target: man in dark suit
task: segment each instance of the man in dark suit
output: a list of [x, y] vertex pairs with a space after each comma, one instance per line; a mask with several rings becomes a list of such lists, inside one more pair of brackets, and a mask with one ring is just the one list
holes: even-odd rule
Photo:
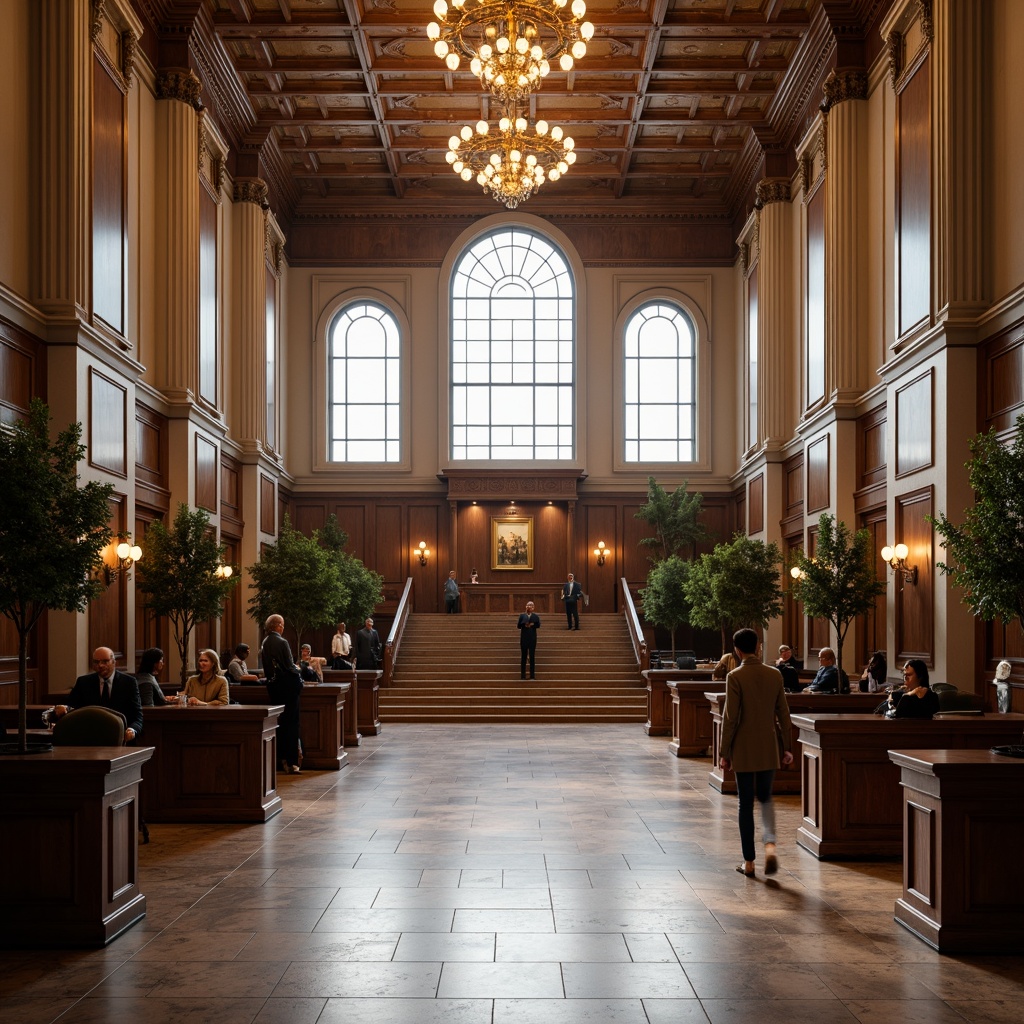
[[299, 759], [300, 738], [299, 733], [300, 699], [303, 684], [298, 668], [294, 662], [289, 643], [283, 636], [284, 620], [281, 615], [273, 614], [265, 622], [266, 635], [261, 648], [261, 656], [269, 699], [275, 704], [283, 704], [285, 711], [278, 717], [277, 734], [278, 756], [283, 771], [289, 775], [300, 772]]
[[541, 625], [541, 619], [534, 613], [535, 604], [529, 600], [526, 605], [526, 610], [519, 616], [517, 627], [520, 632], [521, 662], [521, 679], [525, 680], [527, 658], [529, 658], [530, 670], [530, 678], [535, 679], [535, 654], [537, 643], [537, 631]]
[[356, 658], [356, 669], [376, 669], [381, 655], [381, 643], [379, 635], [373, 627], [373, 619], [368, 617], [365, 621], [364, 628], [358, 631], [355, 638]]
[[59, 705], [55, 709], [58, 718], [70, 710], [88, 706], [101, 705], [123, 714], [126, 723], [125, 742], [132, 743], [142, 731], [142, 707], [138, 684], [134, 677], [116, 670], [114, 654], [110, 648], [100, 647], [94, 651], [92, 661], [95, 671], [77, 678], [66, 705]]
[[562, 587], [561, 598], [565, 605], [568, 628], [579, 630], [579, 618], [578, 603], [583, 594], [581, 584], [574, 580], [574, 575], [569, 572], [566, 583]]

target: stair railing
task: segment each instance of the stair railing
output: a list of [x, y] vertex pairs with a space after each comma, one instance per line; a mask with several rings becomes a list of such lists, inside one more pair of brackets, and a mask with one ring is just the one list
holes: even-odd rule
[[385, 642], [383, 656], [383, 673], [380, 686], [387, 687], [391, 685], [394, 668], [397, 661], [402, 637], [412, 608], [413, 584], [413, 578], [408, 577], [399, 602], [391, 629]]
[[650, 654], [647, 643], [643, 635], [641, 623], [626, 578], [622, 576], [620, 583], [623, 595], [623, 608], [626, 621], [638, 665], [638, 671], [642, 672], [650, 668]]

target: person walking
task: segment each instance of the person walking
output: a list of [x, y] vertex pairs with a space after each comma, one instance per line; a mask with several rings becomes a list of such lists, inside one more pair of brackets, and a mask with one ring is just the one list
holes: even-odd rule
[[564, 602], [568, 629], [580, 630], [578, 604], [583, 594], [581, 584], [574, 579], [574, 574], [569, 572], [566, 583], [562, 585], [561, 600]]
[[534, 611], [534, 602], [527, 601], [524, 612], [520, 614], [517, 625], [520, 632], [521, 664], [521, 679], [525, 681], [527, 659], [529, 659], [530, 671], [530, 678], [535, 679], [535, 655], [537, 643], [537, 631], [541, 626], [541, 621]]
[[456, 577], [456, 572], [453, 568], [449, 573], [444, 586], [444, 595], [445, 609], [447, 614], [453, 614], [459, 612], [459, 601], [460, 593]]
[[755, 796], [761, 807], [762, 835], [765, 851], [765, 875], [777, 873], [775, 819], [772, 789], [775, 771], [780, 767], [780, 741], [783, 749], [781, 763], [792, 764], [792, 727], [781, 674], [777, 669], [764, 665], [757, 655], [758, 635], [753, 629], [740, 629], [733, 636], [735, 654], [742, 664], [728, 673], [720, 745], [720, 768], [735, 771], [738, 797], [738, 816], [743, 862], [735, 869], [747, 877], [755, 875], [755, 851], [753, 805]]

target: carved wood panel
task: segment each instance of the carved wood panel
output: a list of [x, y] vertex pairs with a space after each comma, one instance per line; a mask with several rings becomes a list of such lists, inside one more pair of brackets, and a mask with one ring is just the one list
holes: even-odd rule
[[933, 513], [933, 495], [931, 486], [896, 497], [894, 543], [903, 542], [910, 548], [907, 563], [918, 568], [917, 584], [897, 584], [895, 618], [897, 658], [902, 662], [909, 658], [922, 658], [930, 667], [933, 663], [934, 641], [934, 581], [933, 530], [925, 517]]
[[89, 415], [88, 458], [91, 465], [121, 477], [127, 477], [127, 453], [126, 449], [127, 431], [127, 389], [122, 385], [101, 374], [94, 368], [89, 369]]
[[277, 531], [277, 499], [275, 481], [271, 478], [261, 473], [260, 478], [260, 529], [262, 533], [274, 535]]
[[218, 449], [215, 443], [200, 434], [195, 434], [195, 505], [212, 513], [217, 513]]
[[93, 59], [93, 91], [92, 272], [93, 281], [92, 290], [93, 312], [120, 336], [125, 334], [127, 276], [127, 177], [126, 172], [127, 146], [126, 101], [120, 84], [100, 59]]
[[806, 450], [807, 468], [806, 509], [807, 515], [826, 510], [830, 503], [830, 436], [826, 434], [810, 443]]
[[933, 421], [933, 403], [934, 397], [932, 372], [929, 371], [896, 390], [896, 477], [898, 478], [931, 466], [934, 460]]
[[764, 530], [764, 474], [760, 473], [749, 481], [748, 488], [748, 533], [755, 534]]

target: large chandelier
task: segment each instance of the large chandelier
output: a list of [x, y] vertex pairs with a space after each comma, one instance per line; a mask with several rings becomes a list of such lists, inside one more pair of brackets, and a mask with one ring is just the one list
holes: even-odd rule
[[475, 178], [486, 194], [513, 210], [537, 191], [545, 181], [557, 181], [576, 160], [573, 138], [564, 136], [560, 126], [549, 127], [545, 120], [538, 121], [531, 133], [525, 117], [512, 117], [507, 114], [499, 121], [497, 133], [492, 132], [488, 122], [481, 120], [473, 127], [464, 125], [459, 134], [450, 138], [446, 160], [465, 182]]
[[428, 38], [434, 42], [434, 52], [452, 72], [458, 69], [463, 57], [469, 60], [472, 73], [477, 76], [482, 86], [508, 106], [539, 87], [554, 61], [566, 72], [587, 52], [587, 43], [593, 36], [594, 26], [584, 19], [586, 12], [585, 0], [573, 0], [567, 11], [568, 0], [450, 0], [435, 0], [433, 10], [440, 23], [431, 21], [427, 29]]

